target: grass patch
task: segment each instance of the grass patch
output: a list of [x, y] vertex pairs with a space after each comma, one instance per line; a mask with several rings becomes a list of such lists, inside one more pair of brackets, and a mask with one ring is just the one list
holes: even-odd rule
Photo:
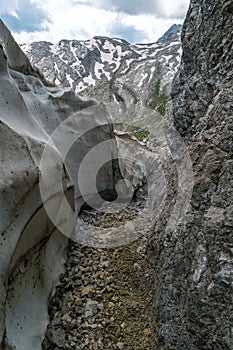
[[138, 140], [138, 141], [142, 142], [144, 139], [148, 137], [149, 133], [149, 131], [147, 130], [144, 130], [134, 133], [134, 135]]
[[163, 116], [165, 115], [166, 107], [168, 100], [169, 102], [169, 97], [167, 96], [165, 92], [160, 93], [160, 80], [158, 80], [153, 90], [152, 90], [148, 105], [148, 107], [154, 110], [156, 110]]
[[138, 140], [138, 141], [142, 142], [145, 138], [147, 138], [150, 133], [149, 131], [141, 128], [142, 127], [136, 126], [128, 126], [125, 128], [123, 123], [114, 123], [114, 129], [121, 131], [128, 132], [129, 134], [133, 134]]

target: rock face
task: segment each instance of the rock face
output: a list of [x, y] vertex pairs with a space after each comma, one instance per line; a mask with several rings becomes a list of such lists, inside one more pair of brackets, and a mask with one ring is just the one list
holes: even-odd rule
[[232, 123], [233, 111], [232, 98], [233, 94], [232, 83], [232, 16], [233, 6], [232, 1], [216, 0], [211, 2], [198, 0], [192, 0], [183, 28], [182, 38], [183, 44], [183, 54], [181, 66], [175, 79], [172, 92], [173, 106], [173, 117], [176, 128], [182, 134], [193, 163], [194, 185], [190, 208], [182, 224], [174, 231], [166, 231], [165, 227], [174, 205], [176, 174], [175, 170], [168, 187], [169, 199], [159, 222], [156, 226], [151, 243], [151, 249], [154, 254], [153, 260], [155, 281], [154, 315], [157, 326], [157, 341], [159, 349], [189, 350], [212, 349], [233, 349], [232, 319], [233, 315], [232, 290], [233, 280], [233, 185], [232, 181], [233, 167], [233, 154]]
[[[65, 257], [66, 237], [61, 235], [51, 223], [42, 205], [39, 189], [39, 165], [41, 153], [48, 138], [48, 134], [44, 130], [30, 113], [11, 75], [13, 72], [23, 79], [29, 77], [39, 82], [39, 74], [32, 69], [27, 59], [14, 42], [9, 32], [1, 21], [1, 41], [6, 43], [4, 50], [1, 44], [0, 59], [1, 121], [0, 125], [1, 133], [1, 198], [0, 202], [1, 212], [1, 241], [0, 245], [1, 251], [1, 307], [0, 316], [1, 322], [0, 339], [1, 349], [23, 349], [28, 348], [39, 349], [38, 342], [43, 339], [42, 335], [45, 329], [48, 320], [47, 313], [47, 300], [62, 269], [62, 265]], [[67, 181], [68, 188], [67, 193], [71, 204], [73, 200], [73, 188], [68, 176], [64, 174], [64, 181]], [[51, 165], [62, 167], [62, 162], [58, 150], [53, 150], [54, 158]], [[7, 65], [11, 64], [11, 74]], [[9, 62], [5, 55], [9, 53]], [[13, 63], [17, 61], [17, 66]]]
[[83, 93], [87, 96], [93, 96], [99, 100], [107, 102], [112, 101], [120, 103], [136, 103], [145, 105], [153, 108], [166, 100], [170, 90], [172, 80], [180, 62], [181, 50], [180, 38], [181, 30], [181, 26], [175, 25], [156, 43], [146, 44], [131, 44], [124, 40], [116, 38], [98, 37], [86, 41], [70, 40], [62, 40], [55, 45], [48, 42], [35, 42], [29, 45], [22, 45], [22, 48], [28, 56], [33, 64], [41, 70], [48, 80], [62, 86], [69, 86], [78, 93]]
[[[78, 166], [87, 152], [99, 143], [113, 138], [112, 126], [107, 125], [107, 116], [102, 107], [97, 105], [95, 101], [77, 97], [72, 91], [58, 88], [49, 84], [37, 69], [32, 68], [27, 57], [21, 50], [1, 20], [0, 23], [0, 99], [1, 103], [0, 118], [0, 154], [1, 164], [0, 187], [0, 206], [1, 210], [0, 235], [0, 349], [34, 350], [41, 349], [41, 344], [48, 321], [47, 305], [59, 275], [63, 270], [63, 264], [66, 254], [67, 236], [71, 234], [75, 224], [60, 208], [64, 199], [58, 192], [47, 193], [46, 201], [54, 211], [53, 223], [49, 218], [44, 208], [40, 193], [39, 183], [47, 171], [60, 172], [62, 187], [70, 207], [74, 209], [75, 198], [78, 210], [83, 201], [79, 192], [77, 178]], [[45, 165], [41, 168], [41, 157], [50, 136], [63, 121], [63, 134], [59, 133], [60, 139], [53, 138], [54, 143], [49, 143], [51, 157]], [[111, 165], [101, 170], [98, 184], [100, 191], [112, 187], [113, 181], [112, 175], [113, 169]], [[60, 220], [66, 229], [65, 235], [61, 234], [54, 224], [55, 220]], [[74, 142], [65, 160], [63, 149], [67, 140]], [[89, 132], [81, 136], [88, 128]], [[90, 173], [89, 181], [93, 180]], [[114, 149], [114, 139], [112, 143]]]
[[164, 43], [169, 40], [172, 41], [175, 39], [176, 33], [181, 31], [182, 29], [182, 25], [179, 25], [176, 24], [172, 25], [162, 37], [157, 40], [157, 43]]

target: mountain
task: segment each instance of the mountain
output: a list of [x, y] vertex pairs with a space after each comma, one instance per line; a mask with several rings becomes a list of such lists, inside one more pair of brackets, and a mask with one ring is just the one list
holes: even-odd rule
[[71, 87], [75, 92], [94, 97], [99, 100], [105, 101], [130, 102], [142, 104], [147, 106], [154, 107], [162, 101], [154, 101], [154, 97], [158, 95], [168, 95], [171, 88], [171, 83], [179, 65], [182, 51], [180, 39], [181, 31], [181, 26], [175, 25], [164, 35], [163, 39], [155, 43], [143, 44], [131, 44], [122, 39], [97, 36], [89, 40], [84, 41], [74, 40], [62, 40], [55, 44], [43, 41], [33, 43], [21, 46], [22, 50], [26, 53], [33, 65], [39, 68], [46, 78], [53, 83], [65, 87]]
[[168, 41], [172, 41], [176, 40], [176, 35], [178, 31], [179, 33], [182, 29], [182, 25], [179, 25], [175, 24], [171, 26], [165, 33], [162, 37], [158, 39], [157, 43], [164, 43]]

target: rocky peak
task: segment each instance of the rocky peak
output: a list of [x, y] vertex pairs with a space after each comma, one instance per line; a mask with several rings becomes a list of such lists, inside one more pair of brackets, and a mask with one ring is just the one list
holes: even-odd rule
[[176, 41], [180, 37], [182, 29], [182, 25], [180, 25], [174, 24], [168, 29], [162, 37], [158, 39], [157, 43], [164, 43], [168, 41], [175, 41], [176, 38]]

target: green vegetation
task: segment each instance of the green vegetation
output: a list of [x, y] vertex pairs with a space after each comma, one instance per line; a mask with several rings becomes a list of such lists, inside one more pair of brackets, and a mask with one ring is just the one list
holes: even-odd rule
[[156, 110], [163, 116], [165, 115], [166, 106], [168, 101], [169, 101], [169, 97], [167, 96], [165, 92], [160, 93], [160, 80], [158, 80], [153, 90], [152, 90], [148, 105], [149, 108]]
[[139, 140], [137, 141], [141, 141], [142, 142], [147, 136], [148, 138], [149, 132], [148, 130], [141, 130], [141, 131], [134, 133], [134, 136]]
[[109, 84], [110, 90], [111, 90], [115, 81], [116, 77], [117, 73], [116, 75], [117, 72], [115, 71], [112, 76], [110, 80], [109, 79]]
[[122, 123], [113, 123], [114, 129], [121, 131], [125, 128], [123, 128], [124, 126], [124, 124]]
[[138, 140], [138, 141], [142, 142], [150, 133], [149, 131], [137, 126], [127, 126], [124, 130], [124, 124], [122, 123], [114, 123], [114, 129], [124, 131], [134, 135]]

